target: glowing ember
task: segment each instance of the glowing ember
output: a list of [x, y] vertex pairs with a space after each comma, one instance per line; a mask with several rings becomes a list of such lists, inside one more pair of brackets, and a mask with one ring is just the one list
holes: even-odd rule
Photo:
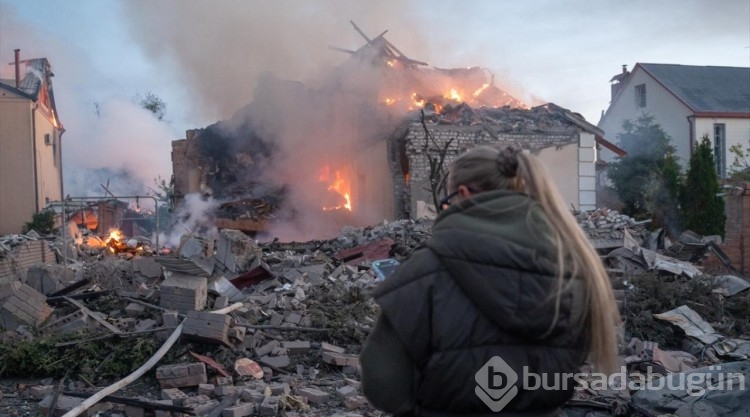
[[349, 182], [347, 180], [339, 170], [336, 170], [332, 176], [330, 166], [324, 166], [321, 170], [319, 177], [320, 181], [329, 184], [327, 189], [340, 195], [345, 200], [344, 204], [336, 206], [324, 206], [323, 211], [330, 211], [344, 209], [352, 211]]
[[460, 102], [462, 101], [461, 97], [456, 88], [452, 88], [449, 95], [447, 97], [458, 102]]
[[417, 95], [417, 93], [412, 93], [411, 97], [412, 101], [413, 104], [418, 107], [424, 107], [425, 103], [425, 100]]
[[473, 93], [473, 97], [478, 97], [483, 91], [487, 89], [490, 85], [489, 83], [485, 83], [482, 87], [478, 89]]
[[386, 98], [384, 101], [386, 105], [390, 105], [389, 106], [395, 103], [395, 100], [390, 98]]
[[117, 229], [110, 229], [108, 238], [105, 242], [105, 246], [110, 253], [115, 254], [127, 248], [127, 245], [122, 241], [123, 235], [121, 231]]
[[117, 229], [113, 229], [111, 230], [110, 231], [109, 240], [119, 241], [123, 239], [122, 238], [123, 236], [121, 231]]

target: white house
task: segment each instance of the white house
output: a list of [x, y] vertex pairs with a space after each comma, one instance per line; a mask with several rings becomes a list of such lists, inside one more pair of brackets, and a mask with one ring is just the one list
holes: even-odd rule
[[[643, 114], [652, 115], [656, 121], [671, 138], [682, 166], [687, 167], [692, 151], [705, 134], [711, 139], [717, 163], [717, 173], [722, 177], [726, 176], [733, 161], [733, 155], [728, 151], [732, 145], [740, 144], [744, 147], [750, 146], [750, 68], [637, 63], [631, 73], [623, 65], [623, 71], [611, 79], [612, 96], [610, 104], [598, 124], [607, 139], [617, 142], [625, 120], [635, 121]], [[599, 157], [605, 161], [613, 160], [616, 155], [607, 149], [602, 149]]]

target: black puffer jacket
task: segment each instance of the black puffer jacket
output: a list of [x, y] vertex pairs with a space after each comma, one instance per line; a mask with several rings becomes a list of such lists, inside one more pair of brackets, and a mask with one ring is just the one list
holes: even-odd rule
[[[548, 227], [543, 213], [537, 204], [527, 196], [509, 191], [493, 191], [479, 194], [450, 208], [439, 217], [434, 225], [432, 238], [412, 254], [395, 273], [376, 289], [374, 297], [382, 309], [382, 320], [413, 365], [413, 369], [403, 371], [403, 378], [412, 378], [410, 401], [413, 415], [436, 416], [463, 415], [497, 415], [479, 398], [477, 372], [493, 357], [499, 357], [509, 365], [518, 376], [515, 395], [499, 414], [555, 415], [562, 404], [572, 396], [573, 382], [568, 380], [567, 390], [524, 390], [523, 385], [524, 367], [527, 374], [547, 375], [548, 385], [554, 381], [554, 373], [576, 373], [585, 359], [586, 334], [583, 307], [583, 287], [578, 279], [572, 279], [562, 295], [556, 320], [554, 295], [559, 284], [554, 267], [555, 250], [545, 231]], [[371, 354], [363, 357], [363, 372], [382, 366], [389, 367], [389, 358]], [[365, 394], [379, 388], [364, 374]]]

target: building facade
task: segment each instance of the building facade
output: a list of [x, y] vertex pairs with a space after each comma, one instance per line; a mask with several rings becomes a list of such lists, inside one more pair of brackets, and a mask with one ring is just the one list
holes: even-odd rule
[[[733, 156], [729, 149], [734, 145], [750, 146], [750, 68], [637, 63], [631, 73], [624, 66], [622, 72], [612, 78], [612, 98], [609, 106], [598, 124], [608, 139], [614, 142], [623, 130], [623, 123], [627, 120], [634, 121], [643, 115], [653, 116], [655, 121], [670, 136], [682, 166], [686, 168], [693, 150], [704, 136], [708, 137], [713, 145], [717, 163], [717, 172], [721, 178], [730, 174]], [[601, 153], [601, 158], [606, 161], [613, 160], [617, 155], [605, 149]]]
[[[45, 58], [22, 61], [18, 59], [20, 51], [16, 50], [16, 78], [12, 80], [0, 80], [0, 235], [21, 232], [25, 222], [31, 221], [33, 215], [43, 209], [49, 202], [61, 200], [63, 195], [63, 176], [61, 138], [64, 131], [57, 114], [51, 81], [52, 73], [50, 64]], [[22, 70], [25, 74], [21, 79]]]

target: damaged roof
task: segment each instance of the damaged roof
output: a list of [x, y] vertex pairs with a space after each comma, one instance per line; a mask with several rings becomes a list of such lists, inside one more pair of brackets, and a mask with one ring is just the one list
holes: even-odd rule
[[33, 100], [37, 100], [42, 84], [42, 77], [44, 77], [45, 72], [49, 70], [50, 65], [46, 58], [29, 59], [25, 61], [26, 67], [26, 74], [20, 81], [19, 87], [15, 88], [15, 79], [0, 79], [0, 88], [8, 89], [13, 92], [19, 92]]

